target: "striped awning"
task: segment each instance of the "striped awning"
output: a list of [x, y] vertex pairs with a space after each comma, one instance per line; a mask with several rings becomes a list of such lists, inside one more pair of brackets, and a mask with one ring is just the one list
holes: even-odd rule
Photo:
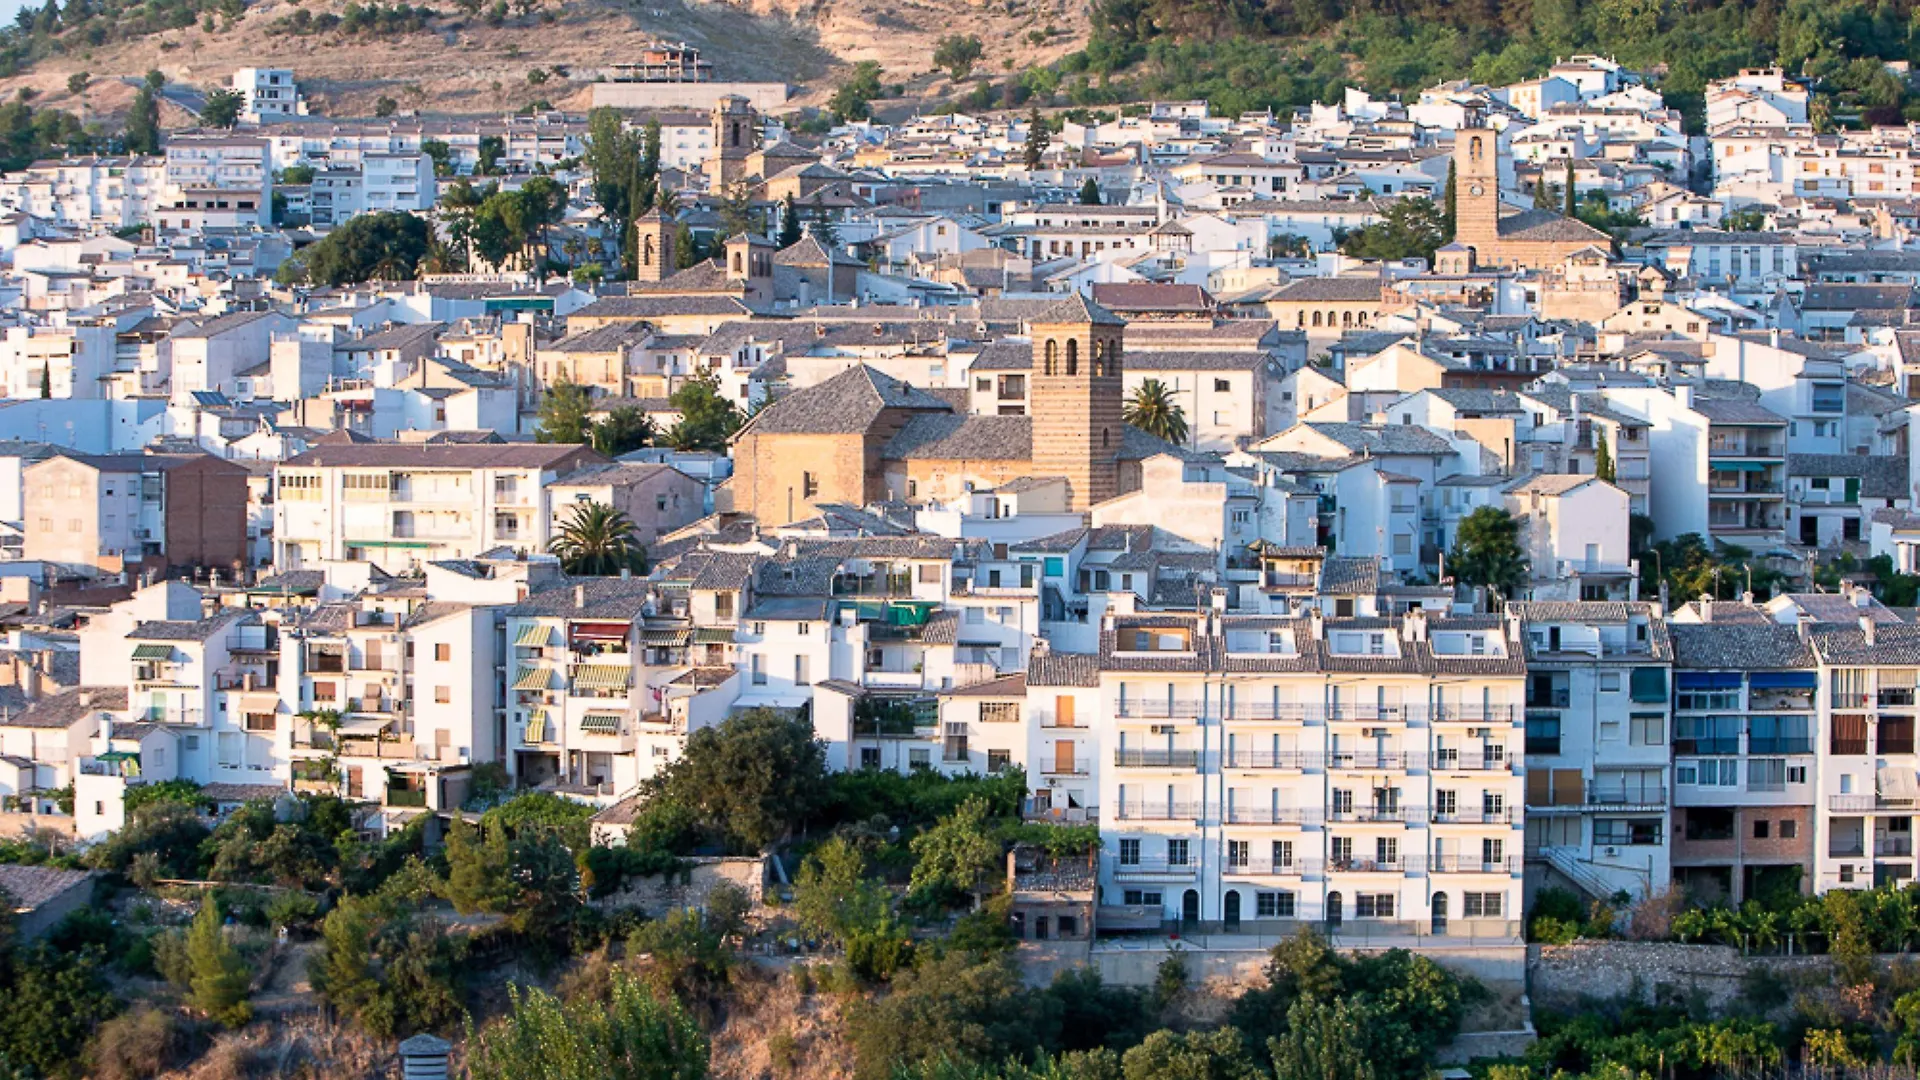
[[604, 664], [581, 664], [574, 669], [571, 681], [573, 690], [625, 690], [630, 686], [631, 670], [625, 666]]
[[136, 646], [132, 655], [134, 660], [146, 660], [163, 661], [170, 660], [174, 654], [174, 649], [171, 645], [155, 643], [144, 643]]
[[553, 643], [553, 631], [550, 626], [538, 623], [533, 623], [522, 627], [514, 642], [516, 647], [547, 647]]
[[542, 743], [548, 741], [548, 718], [545, 710], [539, 710], [531, 714], [526, 724], [524, 740], [530, 744]]
[[588, 713], [581, 718], [581, 731], [590, 733], [611, 734], [617, 733], [619, 722], [621, 718], [619, 714], [611, 713]]
[[523, 666], [518, 669], [512, 689], [518, 691], [543, 691], [553, 689], [555, 684], [555, 674], [551, 669], [529, 666]]
[[641, 635], [642, 643], [650, 645], [676, 645], [685, 642], [689, 635], [689, 631], [685, 629], [677, 629], [659, 630], [644, 630]]
[[735, 629], [730, 627], [705, 627], [694, 630], [694, 642], [698, 644], [732, 644], [735, 639]]

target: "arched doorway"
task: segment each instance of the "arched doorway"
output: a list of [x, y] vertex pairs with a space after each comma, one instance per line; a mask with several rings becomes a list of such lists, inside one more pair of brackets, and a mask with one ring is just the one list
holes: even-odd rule
[[1442, 892], [1434, 895], [1432, 903], [1432, 909], [1431, 932], [1437, 936], [1446, 934], [1448, 921], [1448, 895]]
[[1224, 927], [1227, 932], [1235, 932], [1239, 930], [1241, 921], [1241, 898], [1238, 890], [1229, 890], [1225, 893], [1223, 912]]
[[1343, 922], [1343, 901], [1341, 893], [1335, 891], [1328, 894], [1326, 902], [1326, 923], [1329, 928], [1338, 928]]
[[1199, 910], [1200, 902], [1197, 890], [1189, 889], [1184, 892], [1182, 903], [1182, 921], [1185, 926], [1191, 926], [1198, 923], [1200, 915]]

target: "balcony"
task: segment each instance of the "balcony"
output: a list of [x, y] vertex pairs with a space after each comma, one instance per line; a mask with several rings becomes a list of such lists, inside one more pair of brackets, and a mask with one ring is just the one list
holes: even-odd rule
[[1370, 873], [1391, 873], [1418, 872], [1420, 860], [1416, 857], [1395, 856], [1383, 858], [1377, 857], [1368, 858], [1356, 857], [1336, 858], [1328, 861], [1328, 869], [1335, 872]]
[[1194, 821], [1199, 816], [1200, 808], [1196, 802], [1162, 801], [1150, 803], [1121, 803], [1117, 809], [1117, 820], [1146, 821]]
[[1123, 700], [1118, 705], [1117, 716], [1128, 719], [1196, 719], [1206, 714], [1205, 703], [1199, 699]]
[[1509, 772], [1514, 766], [1514, 760], [1504, 755], [1489, 755], [1458, 752], [1444, 749], [1436, 755], [1433, 766], [1438, 771], [1473, 772], [1483, 771], [1498, 772]]
[[1056, 758], [1042, 764], [1040, 768], [1041, 775], [1052, 776], [1082, 776], [1089, 775], [1091, 771], [1091, 758], [1077, 757], [1070, 760]]
[[1304, 722], [1310, 720], [1318, 721], [1324, 717], [1324, 706], [1317, 704], [1236, 701], [1227, 710], [1227, 719], [1234, 720]]
[[1570, 691], [1564, 687], [1556, 687], [1550, 691], [1544, 692], [1530, 691], [1527, 695], [1526, 706], [1530, 709], [1565, 709], [1570, 707]]
[[923, 673], [919, 671], [898, 671], [878, 669], [871, 669], [862, 673], [862, 685], [875, 688], [918, 689], [923, 685]]
[[1513, 808], [1495, 808], [1475, 807], [1450, 810], [1434, 809], [1430, 821], [1436, 824], [1480, 825], [1486, 824], [1505, 825], [1513, 823]]
[[1476, 856], [1453, 854], [1445, 854], [1432, 857], [1429, 861], [1429, 869], [1433, 872], [1498, 874], [1511, 875], [1522, 873], [1522, 858], [1512, 856], [1491, 860]]
[[1432, 720], [1436, 723], [1500, 726], [1510, 726], [1516, 721], [1518, 710], [1513, 705], [1443, 704], [1433, 710]]
[[1638, 785], [1632, 786], [1591, 784], [1586, 787], [1584, 804], [1597, 807], [1618, 806], [1664, 806], [1667, 802], [1667, 791], [1663, 785]]
[[1345, 823], [1365, 823], [1404, 824], [1425, 822], [1427, 814], [1426, 808], [1394, 805], [1362, 805], [1364, 806], [1335, 807], [1328, 812], [1327, 817], [1329, 821]]
[[1235, 749], [1226, 754], [1225, 767], [1239, 769], [1272, 769], [1297, 771], [1324, 768], [1324, 755], [1317, 751], [1262, 751]]
[[385, 805], [398, 808], [426, 808], [428, 804], [427, 793], [424, 789], [398, 788], [388, 787], [385, 797]]
[[340, 739], [340, 756], [344, 758], [360, 758], [410, 760], [417, 759], [416, 745], [411, 735], [398, 737], [364, 738], [344, 737]]
[[1271, 825], [1316, 826], [1322, 824], [1322, 813], [1318, 807], [1280, 806], [1231, 806], [1223, 813], [1223, 822], [1229, 825]]
[[1874, 844], [1874, 853], [1876, 857], [1910, 857], [1913, 853], [1913, 840], [1911, 835], [1899, 836], [1890, 836], [1876, 837]]
[[1198, 873], [1198, 864], [1191, 860], [1176, 863], [1170, 862], [1164, 857], [1144, 857], [1129, 861], [1118, 861], [1115, 865], [1115, 876], [1120, 877], [1143, 875], [1161, 875], [1192, 876]]
[[1870, 794], [1839, 794], [1828, 797], [1830, 811], [1844, 813], [1861, 813], [1881, 811], [1893, 811], [1912, 812], [1920, 808], [1920, 801], [1910, 797], [1894, 797]]
[[911, 597], [913, 593], [913, 581], [909, 574], [863, 575], [851, 575], [843, 574], [834, 576], [831, 585], [832, 595], [838, 597]]
[[1115, 749], [1114, 754], [1114, 765], [1118, 767], [1145, 768], [1192, 769], [1198, 767], [1200, 751], [1195, 750], [1171, 749]]
[[1270, 858], [1249, 858], [1237, 860], [1229, 860], [1224, 870], [1226, 876], [1236, 876], [1317, 877], [1324, 872], [1324, 861], [1319, 859], [1296, 859], [1276, 862]]
[[1070, 716], [1062, 718], [1050, 710], [1039, 710], [1035, 713], [1039, 728], [1046, 730], [1087, 730], [1088, 726], [1077, 723], [1077, 717]]
[[1279, 571], [1266, 571], [1261, 575], [1260, 584], [1263, 589], [1281, 589], [1312, 588], [1317, 585], [1317, 575], [1312, 573], [1283, 572]]
[[1334, 750], [1327, 755], [1328, 768], [1348, 770], [1402, 770], [1412, 767], [1420, 767], [1416, 757], [1404, 751], [1348, 751]]

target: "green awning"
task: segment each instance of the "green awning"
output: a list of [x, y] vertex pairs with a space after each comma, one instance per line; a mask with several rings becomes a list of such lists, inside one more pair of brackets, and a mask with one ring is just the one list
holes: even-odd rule
[[132, 659], [139, 660], [164, 661], [171, 660], [174, 654], [174, 649], [171, 645], [152, 643], [144, 643], [136, 646]]
[[128, 761], [138, 761], [140, 756], [138, 752], [114, 750], [95, 755], [95, 761], [104, 764], [116, 764]]
[[607, 713], [588, 713], [581, 719], [581, 728], [583, 732], [605, 734], [617, 734], [620, 718], [619, 714]]
[[544, 691], [553, 689], [555, 684], [555, 672], [546, 668], [523, 666], [518, 669], [512, 689], [516, 691]]
[[553, 643], [553, 632], [551, 627], [544, 624], [534, 623], [524, 626], [516, 637], [514, 644], [518, 647], [547, 647]]
[[527, 743], [534, 744], [547, 742], [547, 715], [545, 710], [540, 710], [533, 713], [529, 718], [526, 724], [524, 739]]
[[643, 630], [641, 634], [642, 643], [652, 645], [677, 645], [682, 643], [687, 639], [689, 631], [683, 629], [671, 629], [667, 630]]
[[631, 670], [625, 666], [602, 664], [581, 664], [574, 669], [571, 680], [573, 690], [626, 690], [630, 683]]
[[1762, 472], [1773, 466], [1766, 462], [1724, 461], [1710, 461], [1709, 467], [1710, 471]]
[[732, 644], [735, 640], [735, 632], [734, 628], [716, 627], [697, 628], [694, 633], [694, 642], [698, 644]]

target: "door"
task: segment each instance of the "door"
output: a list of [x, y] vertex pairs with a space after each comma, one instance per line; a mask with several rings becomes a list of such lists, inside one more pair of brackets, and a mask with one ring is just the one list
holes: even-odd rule
[[1199, 893], [1193, 889], [1189, 889], [1184, 892], [1182, 903], [1182, 921], [1184, 925], [1191, 927], [1199, 922]]
[[1241, 918], [1241, 905], [1240, 894], [1238, 890], [1228, 890], [1225, 895], [1223, 916], [1226, 932], [1234, 932], [1239, 929]]
[[1341, 893], [1335, 891], [1328, 894], [1326, 904], [1326, 922], [1329, 928], [1338, 928], [1343, 922], [1343, 899]]
[[1057, 727], [1075, 727], [1075, 697], [1068, 695], [1061, 695], [1056, 697], [1056, 705], [1055, 714]]
[[1448, 908], [1448, 898], [1446, 893], [1442, 892], [1434, 895], [1432, 903], [1432, 933], [1437, 936], [1447, 934]]
[[1803, 545], [1813, 546], [1818, 544], [1818, 518], [1802, 512], [1799, 518], [1799, 528], [1800, 540]]
[[1072, 740], [1062, 739], [1055, 742], [1055, 750], [1054, 771], [1059, 774], [1066, 774], [1070, 775], [1074, 773], [1074, 757], [1075, 745]]

